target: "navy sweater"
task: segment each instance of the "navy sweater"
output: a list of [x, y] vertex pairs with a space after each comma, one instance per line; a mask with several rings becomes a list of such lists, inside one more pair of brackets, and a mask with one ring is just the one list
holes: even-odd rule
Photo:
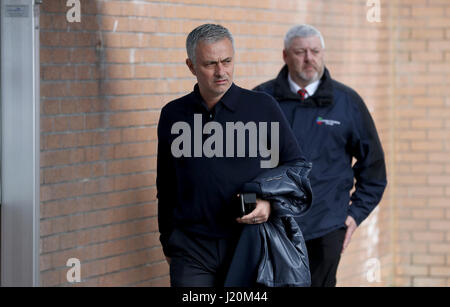
[[[254, 123], [258, 128], [260, 123], [267, 123], [267, 133], [268, 149], [279, 141], [279, 155], [278, 164], [293, 161], [304, 160], [295, 137], [277, 102], [269, 95], [243, 89], [233, 84], [212, 110], [208, 111], [196, 85], [193, 92], [169, 103], [162, 109], [158, 126], [157, 186], [159, 229], [161, 234], [160, 238], [165, 255], [170, 255], [167, 245], [172, 230], [176, 227], [193, 234], [212, 238], [225, 238], [233, 235], [240, 227], [235, 220], [235, 211], [231, 204], [232, 199], [244, 185], [265, 170], [260, 162], [270, 160], [258, 150], [256, 157], [251, 154], [249, 132], [245, 138], [245, 157], [240, 157], [238, 151], [238, 135], [234, 136], [234, 150], [230, 150], [230, 143], [226, 143], [226, 138], [231, 136], [225, 133], [227, 123]], [[223, 150], [223, 157], [206, 157], [204, 153], [197, 152], [197, 157], [194, 157], [194, 137], [195, 131], [194, 116], [202, 115], [202, 125], [212, 121], [219, 124], [223, 129]], [[176, 122], [185, 122], [190, 127], [192, 140], [191, 157], [173, 155], [172, 147], [175, 140], [180, 136], [179, 131], [173, 135], [172, 128]], [[272, 140], [272, 123], [278, 123], [279, 134]], [[205, 145], [211, 135], [206, 133], [201, 140]], [[233, 158], [226, 154], [227, 150], [234, 153]], [[258, 129], [258, 136], [265, 131]], [[259, 147], [260, 143], [259, 138], [257, 144], [252, 145]], [[251, 137], [255, 140], [255, 135]]]

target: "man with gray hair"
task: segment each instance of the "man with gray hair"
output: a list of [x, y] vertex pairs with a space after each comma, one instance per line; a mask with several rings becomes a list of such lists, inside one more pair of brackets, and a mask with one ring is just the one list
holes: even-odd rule
[[[196, 28], [188, 35], [186, 45], [188, 56], [185, 63], [198, 81], [191, 93], [169, 103], [162, 109], [158, 127], [157, 186], [159, 231], [163, 251], [170, 266], [171, 285], [196, 287], [213, 286], [223, 286], [229, 264], [243, 224], [261, 224], [268, 220], [271, 211], [270, 202], [257, 199], [254, 210], [237, 219], [232, 201], [244, 185], [262, 173], [267, 157], [266, 153], [248, 154], [253, 151], [252, 144], [265, 139], [266, 145], [278, 144], [274, 167], [288, 162], [303, 161], [296, 139], [277, 102], [268, 95], [243, 89], [233, 84], [234, 54], [233, 38], [227, 29], [220, 25], [206, 24]], [[236, 131], [239, 139], [244, 140], [244, 150], [240, 151], [240, 141], [233, 142], [235, 131], [230, 135], [216, 132], [231, 125], [245, 127], [258, 127], [259, 123], [276, 123], [259, 132], [260, 139], [256, 134]], [[182, 129], [185, 140], [182, 150], [176, 141], [179, 137], [175, 134]], [[212, 155], [201, 155], [206, 147]], [[220, 150], [225, 142], [227, 156]]]
[[[370, 213], [380, 201], [387, 183], [384, 155], [373, 120], [362, 99], [354, 90], [332, 79], [324, 63], [325, 45], [323, 37], [317, 29], [309, 25], [298, 25], [291, 28], [285, 36], [283, 54], [285, 65], [276, 78], [257, 86], [254, 90], [264, 92], [272, 96], [278, 101], [288, 120], [307, 159], [313, 163], [310, 180], [314, 196], [312, 208], [309, 213], [297, 220], [305, 238], [309, 256], [312, 286], [335, 286], [337, 269], [341, 254], [348, 245], [355, 229]], [[352, 158], [356, 158], [356, 163], [352, 166]], [[355, 191], [350, 195], [355, 181]]]

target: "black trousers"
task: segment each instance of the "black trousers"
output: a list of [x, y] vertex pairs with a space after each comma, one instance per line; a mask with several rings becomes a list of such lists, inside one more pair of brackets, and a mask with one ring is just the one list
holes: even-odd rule
[[312, 287], [336, 287], [336, 274], [341, 255], [343, 244], [345, 238], [346, 228], [341, 228], [322, 237], [306, 241], [310, 266]]
[[171, 235], [168, 242], [171, 258], [170, 271], [171, 287], [223, 287], [226, 276], [237, 242], [238, 237], [234, 237], [230, 239], [215, 239], [200, 237], [175, 229]]

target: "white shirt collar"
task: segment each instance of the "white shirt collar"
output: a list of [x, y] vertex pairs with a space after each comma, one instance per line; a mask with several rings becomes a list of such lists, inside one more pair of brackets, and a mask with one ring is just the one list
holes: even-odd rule
[[[316, 91], [320, 83], [320, 80], [318, 80], [306, 86], [305, 88], [307, 92], [306, 96], [305, 94], [305, 99], [313, 95]], [[301, 88], [298, 84], [294, 82], [290, 76], [289, 72], [288, 75], [288, 81], [290, 88], [293, 93], [297, 94], [298, 92]]]

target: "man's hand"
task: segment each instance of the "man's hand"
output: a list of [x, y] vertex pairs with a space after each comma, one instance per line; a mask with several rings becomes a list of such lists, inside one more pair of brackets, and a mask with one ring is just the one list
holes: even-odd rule
[[343, 253], [346, 248], [350, 242], [351, 241], [351, 237], [354, 231], [356, 230], [357, 226], [356, 221], [350, 216], [348, 216], [345, 222], [346, 226], [347, 224], [347, 229], [343, 246], [341, 253]]
[[250, 213], [240, 218], [236, 219], [238, 223], [253, 224], [259, 224], [263, 223], [267, 221], [270, 215], [271, 209], [270, 202], [265, 200], [257, 199], [256, 206], [254, 210]]

